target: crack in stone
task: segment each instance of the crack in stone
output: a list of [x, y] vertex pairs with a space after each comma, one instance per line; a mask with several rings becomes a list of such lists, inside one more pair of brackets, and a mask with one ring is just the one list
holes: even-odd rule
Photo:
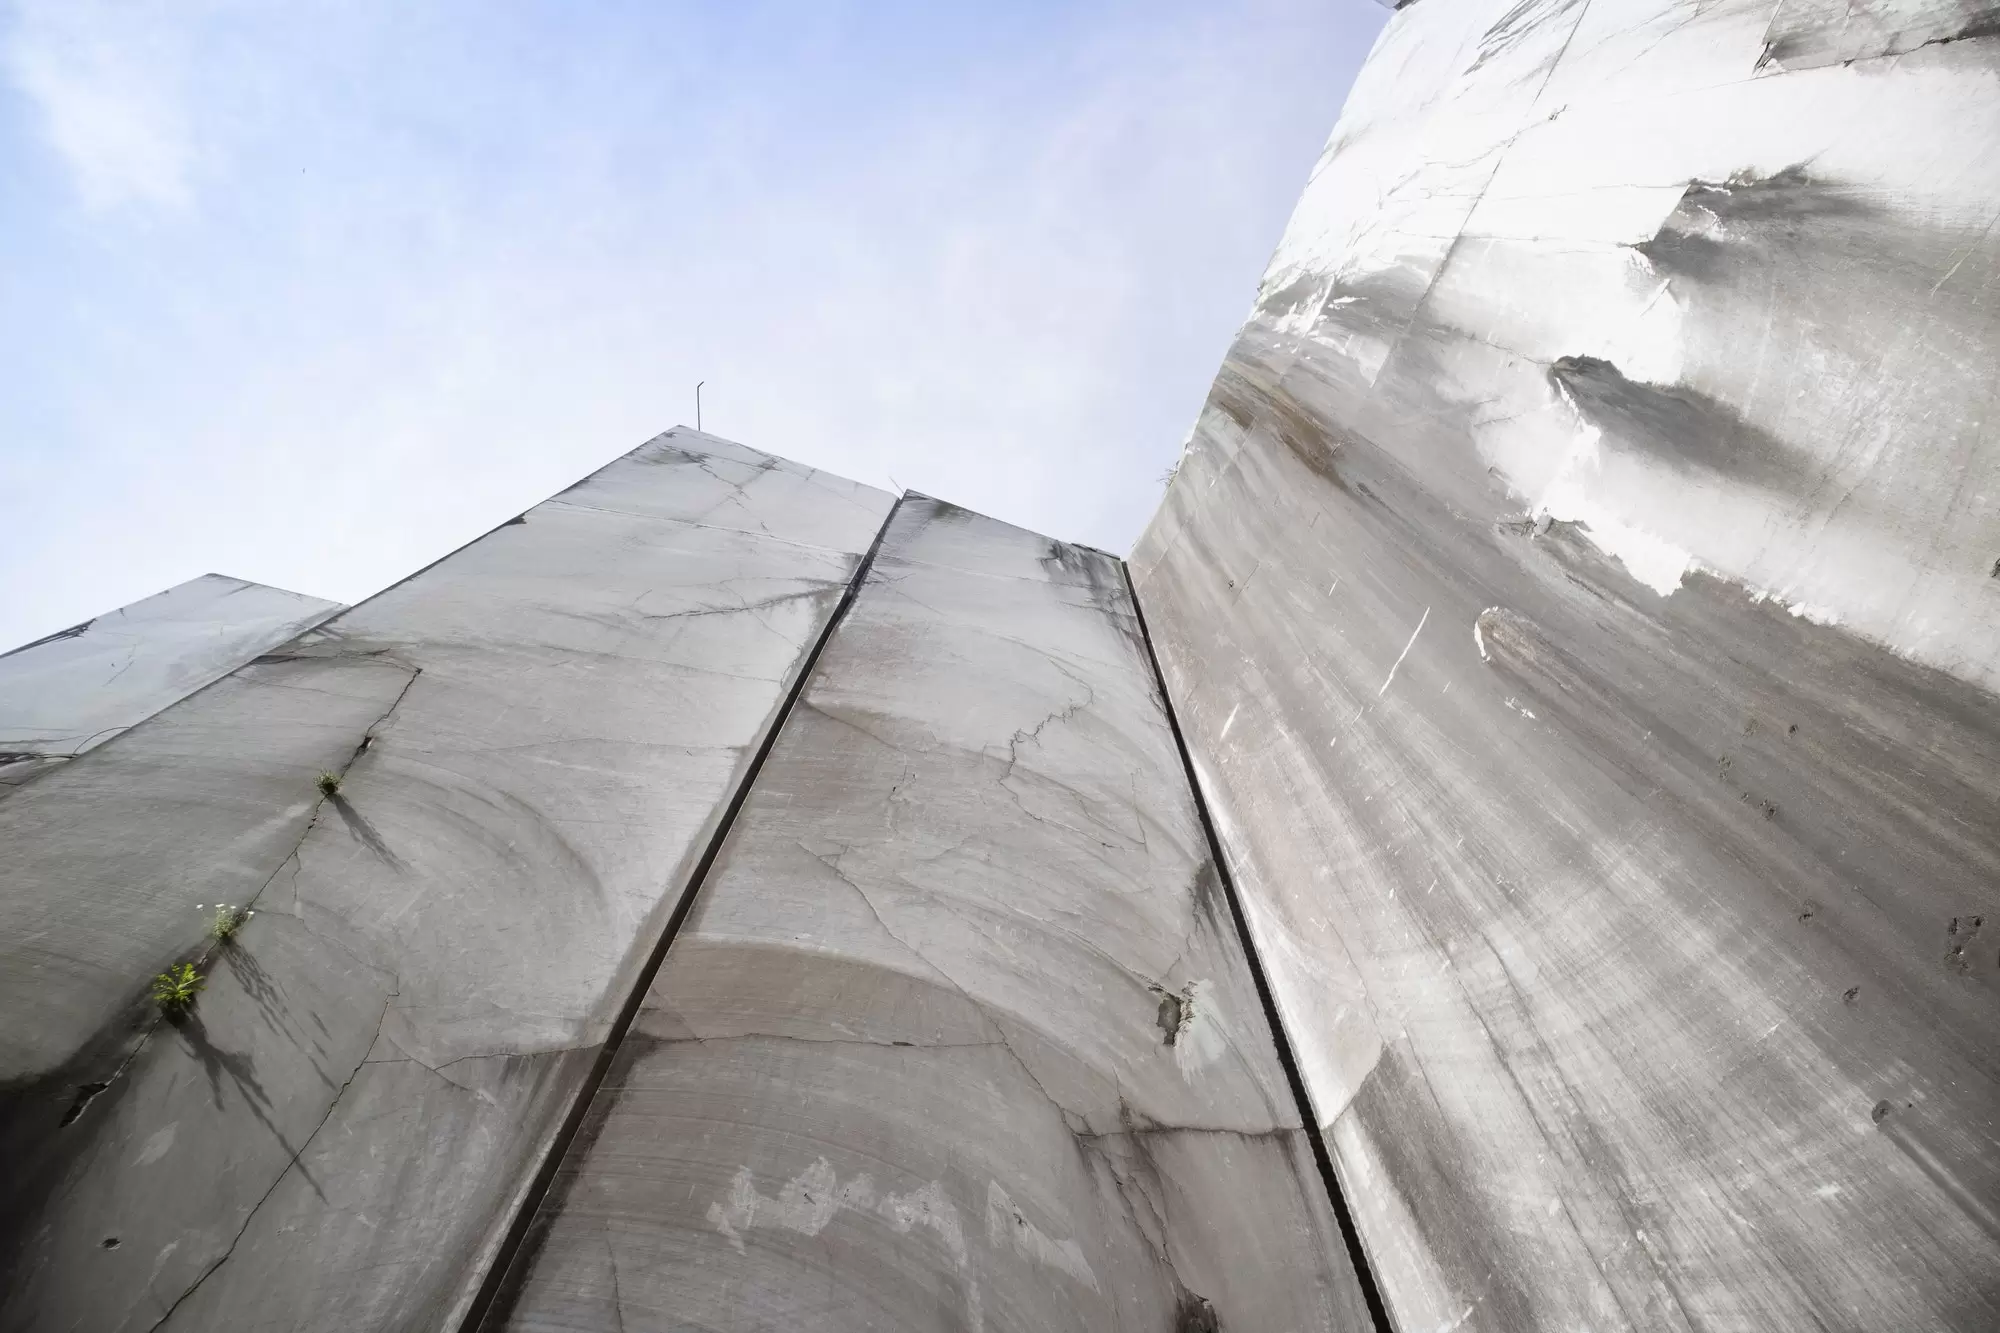
[[[739, 606], [703, 606], [675, 612], [653, 613], [636, 610], [636, 598], [634, 605], [636, 614], [644, 620], [662, 620], [693, 619], [719, 615], [739, 615], [769, 609], [789, 603], [819, 597], [826, 593], [844, 590], [845, 583], [831, 580], [810, 580], [808, 587], [777, 594], [755, 601], [739, 598]], [[717, 587], [734, 580], [718, 580]], [[642, 598], [653, 590], [649, 589], [638, 596]]]
[[378, 1040], [385, 1041], [403, 1054], [397, 1057], [383, 1057], [364, 1059], [362, 1065], [412, 1064], [424, 1069], [449, 1085], [483, 1098], [488, 1095], [479, 1089], [450, 1077], [445, 1071], [463, 1061], [502, 1058], [517, 1058], [528, 1059], [593, 1050], [600, 1043], [585, 1043], [569, 1046], [528, 1050], [507, 1050], [472, 1052], [434, 1065], [413, 1054], [392, 1036], [381, 1036], [378, 1022]]
[[[199, 1275], [168, 1308], [152, 1327], [155, 1331], [170, 1320], [175, 1312], [232, 1254], [266, 1202], [290, 1174], [341, 1104], [341, 1099], [367, 1061], [364, 1053], [378, 1041], [392, 1001], [400, 992], [400, 978], [385, 999], [374, 1032], [363, 1049], [364, 1056], [334, 1093], [321, 1119], [244, 1218], [244, 1222], [223, 1253]], [[338, 772], [343, 779], [372, 741], [377, 730], [393, 716], [422, 672], [422, 667], [408, 667], [412, 674], [386, 710], [365, 730], [361, 740]], [[294, 863], [330, 797], [322, 795], [315, 803], [313, 813], [293, 848], [245, 905], [246, 909], [257, 901], [287, 865]], [[120, 1069], [122, 1073], [157, 1031], [161, 1020], [156, 1018]], [[204, 950], [197, 961], [205, 965], [226, 943], [217, 940]], [[324, 939], [310, 930], [299, 916], [300, 924], [316, 939]], [[342, 951], [354, 955], [343, 946]]]
[[[289, 1176], [337, 1110], [345, 1093], [363, 1068], [371, 1062], [364, 1059], [356, 1065], [333, 1095], [322, 1117], [246, 1215], [236, 1234], [225, 1249], [174, 1301], [151, 1327], [157, 1331], [167, 1324], [181, 1305], [190, 1297], [229, 1259], [265, 1204]], [[390, 1003], [399, 990], [385, 998], [382, 1012], [378, 1019], [375, 1032], [364, 1049], [373, 1046], [389, 1011]]]
[[873, 900], [860, 883], [842, 871], [836, 862], [850, 850], [845, 848], [830, 859], [813, 852], [801, 844], [801, 848], [855, 890], [885, 932], [915, 958], [933, 971], [999, 1032], [999, 1042], [1050, 1104], [1060, 1114], [1083, 1114], [1064, 1106], [1047, 1088], [1008, 1038], [1003, 1017], [994, 1014], [961, 983], [890, 926]]
[[960, 1050], [1007, 1047], [1005, 1039], [969, 1042], [884, 1040], [860, 1037], [842, 1038], [823, 1038], [759, 1031], [703, 1036], [698, 1034], [679, 1037], [647, 1037], [651, 1041], [663, 1046], [690, 1043], [701, 1045], [718, 1044], [750, 1040], [770, 1040], [822, 1046], [869, 1046], [896, 1049], [927, 1050]]
[[623, 1316], [623, 1305], [622, 1286], [614, 1241], [608, 1220], [601, 1225], [606, 1254], [612, 1279], [613, 1295], [612, 1308], [617, 1320], [617, 1333], [625, 1333], [626, 1326]]
[[[116, 1083], [152, 1041], [164, 1019], [156, 1014], [149, 1020], [130, 1050], [109, 1077], [99, 1083], [82, 1085], [76, 1100], [65, 1114], [60, 1126], [72, 1125], [90, 1104]], [[317, 823], [328, 797], [322, 795], [315, 803], [313, 813], [294, 846], [242, 907], [247, 912], [261, 901], [264, 893], [287, 866], [295, 865], [301, 848]], [[343, 778], [373, 738], [374, 729], [382, 725], [403, 701], [422, 668], [411, 668], [412, 675], [389, 708], [366, 729], [362, 740], [338, 772]], [[210, 970], [212, 959], [227, 946], [228, 941], [213, 940], [189, 961], [206, 976]], [[293, 916], [311, 937], [336, 946], [351, 957], [378, 971], [374, 963], [355, 954], [351, 949], [312, 930], [302, 916]]]

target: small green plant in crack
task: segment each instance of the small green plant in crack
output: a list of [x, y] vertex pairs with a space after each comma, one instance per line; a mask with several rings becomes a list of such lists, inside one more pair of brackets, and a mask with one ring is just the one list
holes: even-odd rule
[[156, 976], [153, 984], [152, 997], [162, 1014], [170, 1018], [181, 1016], [193, 1005], [196, 995], [204, 986], [204, 979], [191, 963], [181, 963]]
[[[255, 913], [251, 910], [228, 904], [218, 903], [209, 918], [208, 935], [218, 943], [228, 943]], [[197, 904], [198, 911], [203, 907]]]
[[316, 780], [316, 786], [323, 797], [333, 797], [340, 791], [342, 783], [341, 775], [328, 771], [321, 771]]

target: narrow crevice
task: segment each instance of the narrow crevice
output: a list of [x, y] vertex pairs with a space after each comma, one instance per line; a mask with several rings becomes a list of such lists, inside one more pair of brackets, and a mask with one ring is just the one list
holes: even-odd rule
[[[155, 1012], [145, 1022], [131, 1048], [106, 1080], [81, 1084], [72, 1103], [59, 1122], [58, 1128], [68, 1128], [81, 1118], [91, 1103], [120, 1079], [143, 1052], [166, 1019]], [[297, 859], [328, 801], [340, 802], [339, 795], [321, 795], [314, 803], [313, 811], [293, 848], [239, 909], [246, 913], [241, 922], [246, 923], [250, 914], [279, 875]], [[361, 740], [337, 772], [343, 780], [374, 739], [375, 733], [398, 709], [423, 669], [411, 667], [411, 676], [391, 704], [364, 732]], [[210, 938], [191, 955], [183, 955], [178, 961], [192, 963], [205, 978], [213, 972], [212, 962], [223, 950], [233, 947], [230, 940]]]
[[1192, 758], [1173, 703], [1129, 566], [1120, 562], [1161, 705], [1182, 763], [1185, 779], [1205, 835], [1209, 853], [1221, 883], [1279, 1057], [1376, 1333], [1394, 1333], [1392, 1324], [1350, 1206], [1343, 1191], [1284, 1024], [1192, 762]]
[[666, 924], [609, 1029], [607, 1036], [526, 1190], [458, 1328], [460, 1333], [478, 1333], [497, 1309], [517, 1263], [521, 1262], [537, 1217], [588, 1116], [589, 1110], [608, 1074], [656, 976], [733, 829], [765, 763], [814, 676], [819, 659], [868, 580], [873, 564], [902, 502], [898, 498], [857, 567], [840, 600], [805, 659], [763, 739], [732, 795]]
[[[180, 1307], [217, 1271], [229, 1260], [265, 1205], [295, 1169], [306, 1170], [301, 1164], [304, 1155], [338, 1110], [342, 1099], [360, 1071], [368, 1062], [364, 1060], [354, 1068], [333, 1095], [320, 1121], [304, 1139], [261, 1196], [245, 1215], [236, 1233], [227, 1246], [166, 1309], [152, 1327], [153, 1332], [166, 1326]], [[382, 1015], [378, 1018], [376, 1037], [386, 1019], [393, 994], [385, 999]], [[312, 1184], [310, 1173], [306, 1173], [308, 1182]]]

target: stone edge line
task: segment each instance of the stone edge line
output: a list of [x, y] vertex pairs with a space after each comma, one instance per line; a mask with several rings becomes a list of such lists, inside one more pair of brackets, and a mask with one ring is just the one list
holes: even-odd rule
[[548, 1193], [572, 1146], [639, 1010], [722, 849], [762, 769], [815, 673], [821, 654], [845, 618], [869, 576], [874, 561], [906, 496], [898, 496], [848, 583], [843, 595], [799, 670], [767, 732], [732, 795], [665, 926], [613, 1022], [597, 1056], [548, 1147], [462, 1318], [454, 1322], [458, 1333], [479, 1333], [490, 1318], [505, 1308], [501, 1300], [517, 1262], [528, 1252], [527, 1242]]
[[1160, 663], [1128, 563], [1119, 561], [1156, 687], [1208, 845], [1209, 852], [1224, 893], [1270, 1029], [1272, 1040], [1297, 1106], [1353, 1268], [1376, 1333], [1394, 1333], [1394, 1329], [1307, 1090], [1289, 1038], [1210, 814]]

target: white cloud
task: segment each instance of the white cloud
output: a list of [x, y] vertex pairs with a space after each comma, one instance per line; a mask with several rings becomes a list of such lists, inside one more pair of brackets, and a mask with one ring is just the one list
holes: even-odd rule
[[189, 204], [195, 151], [184, 90], [186, 67], [183, 28], [185, 6], [111, 0], [27, 0], [19, 6], [5, 45], [4, 62], [9, 78], [39, 112], [48, 141], [65, 162], [83, 199], [94, 209], [136, 204], [181, 208]]
[[1379, 13], [1307, 0], [1104, 0], [1043, 14], [906, 4], [661, 4], [595, 15], [469, 0], [203, 3], [179, 29], [163, 13], [38, 0], [15, 27], [8, 67], [43, 70], [37, 110], [123, 88], [133, 136], [81, 135], [66, 156], [96, 210], [80, 219], [73, 191], [10, 200], [0, 235], [0, 352], [27, 391], [0, 400], [0, 646], [42, 634], [211, 569], [347, 602], [364, 597], [692, 413], [691, 384], [705, 378], [706, 425], [719, 433], [880, 487], [895, 481], [1056, 536], [1122, 551], [1144, 523], [1324, 135]]

